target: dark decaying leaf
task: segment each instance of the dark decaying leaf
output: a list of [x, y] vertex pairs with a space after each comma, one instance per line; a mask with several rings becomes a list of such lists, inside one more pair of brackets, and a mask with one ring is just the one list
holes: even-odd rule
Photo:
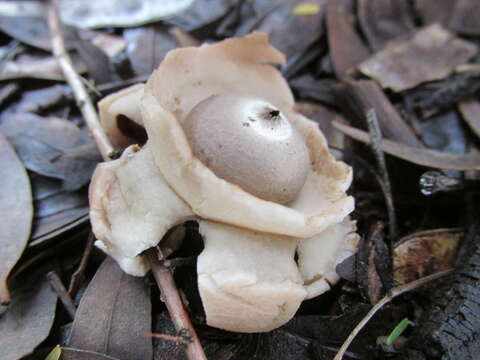
[[449, 269], [454, 265], [459, 245], [464, 233], [462, 229], [437, 229], [414, 233], [403, 238], [395, 245], [393, 252], [393, 262], [394, 280], [398, 285], [405, 284], [436, 272]]
[[50, 287], [49, 283], [45, 280], [36, 283], [34, 287], [27, 290], [19, 290], [14, 292], [11, 303], [6, 312], [0, 318], [0, 342], [1, 356], [2, 360], [17, 360], [31, 353], [48, 335], [54, 321], [57, 296]]
[[63, 180], [63, 189], [68, 190], [77, 190], [89, 182], [92, 173], [97, 163], [101, 160], [100, 156], [91, 139], [85, 136], [83, 132], [71, 122], [55, 118], [42, 118], [32, 114], [12, 114], [5, 118], [0, 127], [0, 131], [6, 135], [14, 145], [16, 150], [28, 169], [42, 175]]
[[463, 0], [449, 1], [427, 0], [416, 0], [416, 5], [424, 22], [429, 23], [439, 22], [444, 26], [459, 33], [469, 35], [480, 35], [480, 25], [478, 21], [480, 14], [480, 3], [476, 0]]
[[480, 137], [480, 102], [473, 100], [469, 101], [464, 101], [459, 104], [459, 109], [464, 120], [468, 125], [472, 131], [476, 134], [477, 137]]
[[415, 6], [419, 13], [425, 25], [431, 24], [437, 22], [439, 22], [443, 27], [448, 27], [451, 15], [453, 13], [456, 1], [450, 1], [428, 0], [415, 0]]
[[33, 226], [31, 240], [29, 243], [29, 247], [35, 246], [53, 238], [81, 224], [88, 222], [89, 206], [85, 206], [83, 207], [66, 210], [52, 215], [36, 219]]
[[149, 288], [143, 279], [130, 276], [124, 273], [113, 259], [107, 258], [97, 272], [87, 289], [80, 302], [72, 328], [68, 346], [77, 349], [88, 350], [115, 357], [121, 360], [147, 360], [152, 358], [152, 340], [144, 334], [151, 331], [151, 306]]
[[63, 85], [58, 84], [53, 86], [28, 91], [24, 91], [20, 100], [17, 104], [15, 104], [12, 111], [15, 112], [22, 113], [26, 112], [39, 113], [51, 107], [57, 105], [61, 101], [65, 99], [68, 89], [67, 87]]
[[450, 111], [445, 113], [436, 115], [425, 122], [421, 124], [421, 129], [422, 139], [426, 146], [432, 149], [444, 151], [444, 152], [461, 154], [468, 152], [468, 138], [459, 115], [456, 111]]
[[[4, 61], [0, 69], [0, 80], [5, 80], [25, 78], [32, 78], [39, 79], [63, 81], [64, 77], [63, 73], [56, 59], [49, 55], [28, 53], [30, 54], [23, 54], [12, 60]], [[79, 60], [77, 56], [73, 56], [73, 60], [74, 66], [77, 72], [81, 74], [86, 71], [85, 65]]]
[[382, 134], [388, 139], [395, 140], [410, 146], [417, 147], [423, 147], [423, 145], [410, 128], [400, 116], [383, 91], [374, 81], [366, 80], [352, 81], [344, 82], [337, 90], [339, 103], [343, 104], [342, 110], [349, 119], [354, 119], [362, 126], [366, 126], [365, 116], [367, 111], [373, 108], [376, 112]]
[[478, 20], [480, 17], [480, 3], [476, 0], [458, 0], [453, 3], [455, 3], [455, 7], [451, 17], [449, 25], [451, 29], [460, 33], [468, 35], [480, 35], [480, 24]]
[[156, 21], [165, 17], [173, 15], [186, 9], [193, 3], [193, 0], [164, 0], [160, 1], [152, 0], [146, 0], [139, 2], [120, 2], [113, 0], [99, 0], [86, 2], [82, 0], [61, 0], [58, 5], [62, 22], [81, 28], [97, 28], [113, 26], [116, 27], [125, 27], [141, 25], [147, 23]]
[[75, 30], [74, 34], [75, 42], [75, 47], [81, 59], [86, 65], [89, 76], [95, 81], [95, 84], [100, 84], [111, 81], [114, 79], [113, 73], [110, 68], [110, 62], [106, 53], [96, 46], [88, 39], [84, 38], [81, 32]]
[[[429, 149], [424, 149], [407, 146], [397, 142], [385, 139], [381, 142], [382, 150], [391, 155], [415, 164], [422, 165], [427, 167], [436, 168], [447, 170], [480, 170], [480, 154], [473, 153], [465, 154], [452, 154]], [[370, 137], [368, 133], [359, 129], [334, 121], [333, 125], [347, 135], [366, 144], [370, 142]]]
[[382, 298], [385, 293], [392, 285], [392, 270], [389, 251], [385, 244], [383, 236], [383, 225], [380, 221], [373, 225], [369, 235], [362, 238], [359, 245], [359, 250], [357, 256], [357, 281], [366, 296], [370, 301], [371, 304], [375, 304]]
[[91, 351], [77, 349], [65, 347], [62, 347], [61, 354], [61, 360], [121, 360], [114, 357], [95, 352]]
[[289, 84], [295, 92], [297, 94], [297, 98], [304, 100], [314, 100], [321, 103], [331, 106], [337, 106], [337, 105], [333, 90], [338, 83], [338, 81], [331, 79], [315, 79], [312, 75], [308, 74], [304, 74], [291, 80]]
[[231, 7], [231, 0], [219, 0], [215, 1], [209, 0], [196, 0], [187, 10], [182, 12], [175, 16], [165, 19], [166, 22], [179, 27], [187, 32], [192, 32], [208, 25], [222, 18]]
[[1, 107], [4, 103], [6, 101], [11, 97], [18, 92], [20, 88], [18, 84], [14, 82], [10, 82], [0, 87], [0, 105]]
[[334, 112], [323, 106], [317, 104], [302, 102], [297, 102], [295, 105], [295, 110], [299, 112], [308, 118], [317, 122], [322, 132], [326, 138], [329, 146], [338, 149], [343, 149], [345, 135], [332, 126], [332, 121], [335, 119], [340, 120], [340, 115]]
[[166, 27], [159, 25], [152, 25], [144, 27], [130, 29], [126, 29], [123, 34], [127, 42], [127, 53], [132, 67], [136, 75], [150, 75], [154, 69], [156, 69], [168, 51], [176, 48], [176, 42], [173, 36], [168, 31]]
[[358, 3], [358, 15], [361, 27], [372, 49], [376, 50], [380, 48], [389, 41], [399, 36], [404, 35], [413, 29], [414, 25], [409, 10], [409, 6], [407, 1], [390, 0], [360, 0]]
[[477, 53], [478, 49], [473, 43], [457, 38], [438, 24], [433, 24], [417, 31], [406, 38], [388, 43], [384, 48], [359, 65], [359, 69], [366, 75], [371, 77], [380, 82], [382, 86], [398, 92], [412, 88], [424, 82], [442, 79], [451, 73], [455, 67], [466, 62]]
[[[48, 51], [51, 51], [51, 39], [45, 17], [35, 17], [23, 16], [20, 14], [17, 16], [2, 16], [0, 11], [0, 30], [15, 39], [26, 44]], [[71, 31], [68, 28], [64, 28], [64, 35], [66, 38], [66, 43], [67, 49], [71, 49], [73, 44]]]
[[0, 228], [0, 303], [9, 301], [9, 292], [7, 286], [7, 279], [10, 272], [22, 254], [30, 236], [33, 212], [31, 187], [27, 173], [22, 163], [16, 154], [13, 148], [4, 136], [0, 134], [0, 163], [3, 169], [0, 178], [0, 214], [2, 221]]
[[319, 5], [320, 12], [306, 15], [300, 15], [294, 14], [294, 10], [297, 5], [305, 3], [303, 0], [295, 0], [281, 3], [281, 2], [265, 15], [253, 28], [241, 29], [236, 33], [237, 37], [253, 30], [257, 30], [268, 34], [270, 43], [285, 54], [288, 59], [299, 53], [304, 51], [323, 35], [323, 24], [322, 20], [323, 6], [323, 0], [310, 1], [307, 3]]
[[328, 41], [330, 51], [330, 55], [336, 75], [340, 79], [346, 78], [350, 73], [354, 71], [355, 67], [371, 54], [356, 31], [350, 14], [338, 8], [338, 3], [334, 0], [327, 0], [326, 5], [326, 18]]

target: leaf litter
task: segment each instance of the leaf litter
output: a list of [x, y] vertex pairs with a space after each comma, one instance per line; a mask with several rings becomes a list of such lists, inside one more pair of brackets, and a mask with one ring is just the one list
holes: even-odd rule
[[[257, 29], [268, 32], [273, 43], [288, 54], [287, 66], [283, 71], [300, 100], [297, 109], [318, 122], [339, 157], [356, 166], [352, 191], [358, 206], [354, 214], [360, 234], [368, 234], [360, 255], [348, 258], [336, 269], [345, 279], [327, 295], [305, 302], [289, 325], [266, 334], [233, 334], [206, 327], [195, 283], [195, 268], [181, 259], [197, 256], [199, 249], [182, 246], [173, 253], [176, 283], [186, 296], [188, 310], [210, 359], [323, 359], [332, 358], [354, 327], [391, 285], [391, 278], [402, 284], [453, 265], [463, 246], [462, 229], [470, 213], [461, 200], [474, 197], [480, 158], [475, 151], [476, 121], [475, 112], [478, 95], [477, 25], [472, 21], [479, 6], [474, 1], [464, 0], [450, 4], [418, 0], [408, 6], [391, 1], [297, 1], [288, 4], [274, 0], [259, 0], [248, 2], [198, 0], [187, 10], [159, 22], [153, 13], [135, 24], [141, 11], [127, 20], [121, 7], [109, 16], [119, 27], [90, 32], [77, 29], [78, 37], [67, 35], [67, 48], [83, 48], [83, 60], [100, 56], [103, 61], [78, 61], [82, 57], [71, 53], [92, 91], [91, 96], [97, 101], [96, 89], [120, 89], [131, 84], [135, 75], [147, 76], [169, 49], [192, 43], [211, 42]], [[66, 282], [76, 268], [86, 240], [88, 212], [86, 189], [92, 170], [99, 158], [79, 116], [67, 85], [51, 83], [64, 81], [55, 59], [33, 47], [50, 50], [49, 34], [45, 30], [45, 5], [28, 4], [20, 14], [16, 4], [0, 5], [0, 16], [11, 10], [13, 17], [0, 26], [6, 40], [2, 42], [0, 79], [9, 80], [1, 97], [0, 131], [6, 133], [26, 166], [33, 188], [33, 226], [19, 254], [30, 241], [16, 269], [13, 284], [38, 270], [39, 265], [61, 259], [60, 279]], [[127, 358], [183, 359], [183, 345], [170, 340], [152, 339], [144, 334], [153, 328], [157, 333], [176, 335], [155, 288], [149, 296], [149, 282], [125, 278], [110, 259], [98, 268], [104, 257], [95, 249], [82, 267], [80, 304], [68, 344], [60, 340], [60, 326], [67, 324], [65, 310], [60, 305], [20, 352], [31, 353], [50, 332], [50, 336], [32, 356], [45, 355], [60, 342], [64, 359], [119, 359]], [[438, 286], [432, 286], [388, 305], [367, 324], [345, 355], [351, 358], [382, 358], [387, 350], [376, 344], [406, 317], [419, 324], [418, 314], [432, 312], [422, 294], [437, 294]], [[368, 144], [373, 140], [367, 129], [366, 112], [374, 108], [384, 138], [379, 149], [387, 154], [385, 167], [390, 177], [400, 241], [373, 230], [377, 224], [389, 226], [384, 194], [376, 181], [377, 170], [369, 165], [374, 159], [371, 150], [352, 139]], [[419, 182], [428, 172], [426, 168], [458, 170], [437, 173], [459, 185], [424, 197]], [[395, 355], [405, 359], [411, 349], [427, 353], [407, 331]], [[104, 21], [91, 4], [82, 5], [87, 9], [83, 26]], [[358, 71], [373, 63], [381, 66], [366, 81]], [[201, 242], [192, 224], [187, 225], [187, 243]], [[7, 313], [13, 314], [18, 288], [14, 286], [11, 306], [0, 318], [0, 329]], [[51, 304], [55, 294], [42, 292], [45, 303]], [[22, 28], [27, 16], [38, 19]], [[463, 127], [457, 109], [470, 128]], [[427, 70], [419, 70], [419, 63], [430, 65]], [[462, 179], [464, 169], [469, 171], [468, 179]], [[415, 332], [419, 340], [427, 333]], [[427, 26], [439, 20], [442, 25]], [[402, 48], [402, 59], [395, 55]], [[113, 320], [109, 328], [105, 319]], [[121, 301], [112, 300], [115, 293]], [[405, 61], [405, 70], [398, 66]]]

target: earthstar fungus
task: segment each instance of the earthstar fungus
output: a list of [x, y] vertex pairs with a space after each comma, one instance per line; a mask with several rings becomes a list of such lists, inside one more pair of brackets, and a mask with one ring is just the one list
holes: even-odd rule
[[[98, 165], [90, 187], [91, 219], [98, 246], [114, 258], [127, 273], [141, 277], [149, 270], [141, 252], [157, 244], [172, 227], [191, 219], [197, 220], [205, 245], [197, 263], [198, 287], [209, 325], [232, 331], [247, 332], [269, 331], [287, 322], [295, 313], [303, 300], [324, 293], [337, 280], [336, 265], [355, 252], [358, 239], [354, 223], [347, 217], [354, 207], [352, 198], [345, 193], [352, 180], [351, 168], [331, 156], [324, 137], [316, 123], [295, 112], [293, 94], [275, 66], [285, 64], [285, 56], [269, 45], [266, 34], [254, 33], [243, 38], [230, 39], [211, 45], [173, 50], [169, 53], [145, 85], [136, 85], [105, 98], [99, 104], [102, 124], [116, 146], [124, 150], [120, 159]], [[122, 115], [146, 129], [148, 141], [142, 148], [118, 127], [118, 120]]]

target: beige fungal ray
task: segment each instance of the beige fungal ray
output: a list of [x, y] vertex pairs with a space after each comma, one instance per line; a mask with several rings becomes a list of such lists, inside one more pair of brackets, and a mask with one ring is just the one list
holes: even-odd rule
[[109, 137], [114, 147], [122, 149], [130, 145], [135, 144], [135, 140], [122, 132], [119, 128], [118, 123], [119, 116], [124, 116], [142, 127], [143, 123], [140, 113], [139, 104], [144, 91], [144, 84], [136, 84], [107, 96], [101, 100], [98, 104], [101, 125]]
[[339, 278], [336, 272], [336, 266], [349, 256], [356, 253], [359, 236], [355, 233], [356, 229], [355, 223], [347, 218], [343, 221], [330, 227], [321, 233], [309, 239], [304, 239], [299, 241], [297, 250], [298, 256], [298, 266], [301, 274], [304, 280], [305, 288], [308, 294], [307, 299], [315, 297], [329, 290], [331, 284], [338, 282]]
[[198, 286], [209, 325], [232, 331], [245, 332], [259, 332], [268, 331], [280, 326], [292, 318], [306, 295], [301, 277], [294, 259], [296, 242], [289, 238], [261, 233], [209, 221], [200, 220], [200, 232], [204, 238], [205, 248], [199, 257], [197, 262]]
[[142, 257], [138, 256], [145, 250], [156, 245], [171, 228], [193, 217], [192, 211], [172, 190], [166, 182], [153, 161], [147, 144], [143, 149], [133, 146], [127, 148], [120, 159], [100, 164], [95, 171], [89, 191], [90, 207], [90, 217], [93, 231], [98, 239], [97, 245], [117, 260], [124, 271], [133, 275], [144, 276], [148, 268]]

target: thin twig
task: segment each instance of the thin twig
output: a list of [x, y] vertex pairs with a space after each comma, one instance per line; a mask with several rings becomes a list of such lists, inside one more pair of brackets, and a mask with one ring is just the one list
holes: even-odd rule
[[93, 246], [94, 238], [93, 232], [90, 231], [84, 251], [79, 265], [77, 269], [71, 277], [68, 292], [71, 297], [74, 297], [77, 292], [84, 273], [90, 257], [91, 251]]
[[99, 119], [95, 109], [91, 101], [80, 77], [74, 68], [70, 57], [66, 49], [58, 15], [55, 5], [51, 3], [48, 13], [48, 24], [51, 36], [53, 53], [59, 64], [67, 81], [71, 88], [76, 100], [78, 106], [104, 160], [109, 160], [114, 156], [115, 151], [107, 136], [101, 127]]
[[151, 333], [149, 332], [145, 334], [147, 336], [164, 340], [172, 341], [174, 342], [188, 344], [189, 342], [189, 340], [181, 336], [176, 336], [165, 334], [155, 333]]
[[390, 241], [393, 242], [396, 238], [397, 231], [396, 216], [394, 208], [393, 199], [390, 180], [389, 177], [384, 154], [381, 146], [382, 136], [375, 109], [372, 108], [367, 111], [366, 115], [367, 123], [371, 139], [371, 147], [376, 159], [383, 182], [384, 191], [386, 194], [385, 198], [389, 220], [389, 233]]
[[62, 303], [73, 321], [74, 317], [75, 319], [76, 307], [73, 301], [69, 295], [61, 280], [56, 272], [52, 270], [46, 275], [52, 287], [59, 297]]
[[391, 289], [386, 296], [377, 303], [372, 308], [366, 315], [357, 325], [352, 331], [341, 347], [340, 349], [334, 358], [334, 360], [342, 360], [343, 356], [353, 340], [363, 328], [370, 320], [384, 305], [388, 303], [396, 297], [406, 292], [412, 291], [428, 283], [451, 273], [453, 269], [441, 271], [419, 279], [406, 284]]
[[[61, 67], [66, 79], [72, 90], [75, 96], [77, 103], [97, 145], [105, 161], [111, 160], [115, 153], [114, 149], [100, 124], [98, 116], [78, 73], [75, 70], [68, 54], [65, 48], [64, 40], [60, 28], [60, 23], [57, 11], [53, 4], [49, 7], [48, 18], [48, 23], [52, 39], [52, 46], [53, 52]], [[151, 249], [147, 254], [155, 279], [160, 290], [163, 295], [169, 313], [176, 328], [179, 333], [187, 332], [190, 340], [189, 344], [186, 345], [186, 354], [190, 360], [206, 360], [204, 353], [187, 313], [184, 308], [170, 270], [161, 265], [155, 253], [155, 250]]]
[[148, 260], [152, 270], [152, 272], [161, 291], [162, 299], [166, 305], [172, 321], [178, 333], [187, 335], [190, 340], [186, 346], [185, 351], [189, 360], [207, 360], [199, 340], [193, 327], [188, 314], [183, 305], [179, 292], [175, 285], [173, 277], [170, 269], [164, 266], [159, 259], [157, 249], [151, 248], [145, 252], [145, 255]]

